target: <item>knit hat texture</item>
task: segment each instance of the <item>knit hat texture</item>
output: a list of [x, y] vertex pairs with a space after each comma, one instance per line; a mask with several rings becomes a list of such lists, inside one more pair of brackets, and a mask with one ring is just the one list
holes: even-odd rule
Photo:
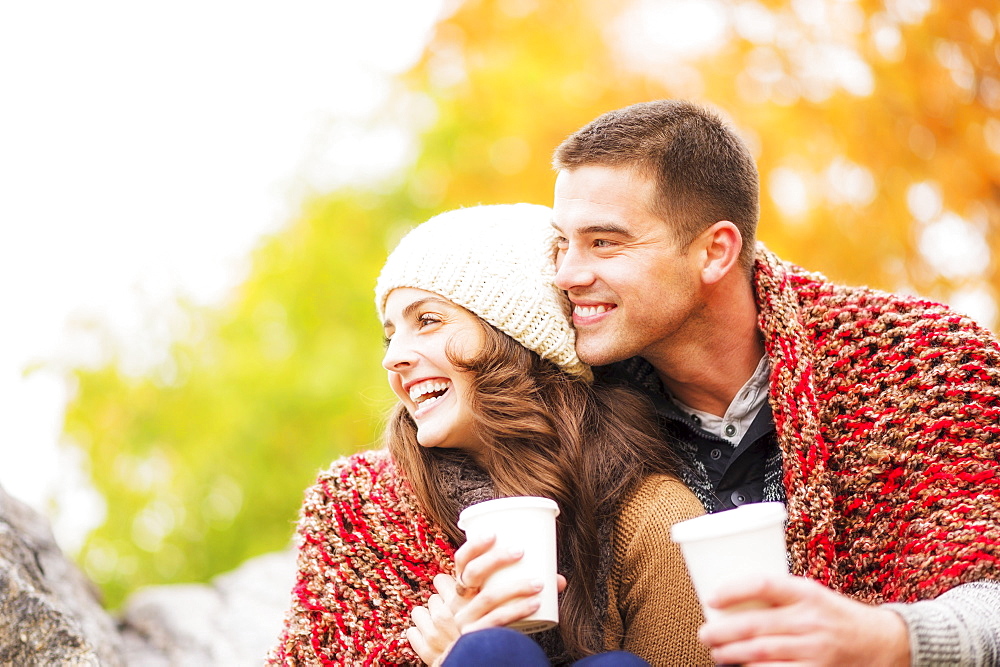
[[553, 250], [556, 236], [551, 224], [551, 210], [545, 206], [529, 204], [506, 204], [478, 206], [453, 210], [433, 217], [408, 233], [389, 256], [376, 283], [376, 305], [380, 318], [384, 319], [386, 298], [394, 288], [409, 287], [433, 292], [465, 308], [568, 373], [591, 378], [589, 367], [581, 362], [575, 351], [575, 333], [571, 325], [569, 300], [554, 283]]

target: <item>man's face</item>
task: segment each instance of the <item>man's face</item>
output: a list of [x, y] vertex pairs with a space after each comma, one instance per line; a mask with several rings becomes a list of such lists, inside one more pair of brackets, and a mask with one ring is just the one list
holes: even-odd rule
[[577, 333], [576, 350], [584, 363], [602, 365], [639, 355], [652, 360], [683, 340], [686, 320], [698, 310], [699, 270], [692, 256], [678, 244], [668, 222], [653, 213], [650, 206], [655, 192], [655, 182], [627, 168], [592, 165], [561, 171], [556, 180], [552, 222], [560, 238], [556, 260], [556, 284], [567, 292], [574, 306], [573, 320]]

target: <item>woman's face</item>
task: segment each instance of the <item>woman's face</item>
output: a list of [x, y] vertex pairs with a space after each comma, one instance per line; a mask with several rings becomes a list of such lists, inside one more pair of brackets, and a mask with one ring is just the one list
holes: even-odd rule
[[456, 367], [449, 361], [447, 351], [451, 350], [460, 359], [472, 359], [483, 347], [483, 333], [477, 317], [465, 309], [432, 292], [413, 288], [397, 288], [389, 293], [386, 303], [384, 329], [388, 346], [382, 363], [388, 372], [389, 384], [411, 415], [417, 427], [417, 440], [423, 447], [448, 447], [477, 452], [483, 444], [474, 429], [470, 401], [470, 374]]

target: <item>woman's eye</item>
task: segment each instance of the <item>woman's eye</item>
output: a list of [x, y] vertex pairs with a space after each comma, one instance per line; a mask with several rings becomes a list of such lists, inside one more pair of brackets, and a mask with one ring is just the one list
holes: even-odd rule
[[421, 328], [437, 323], [441, 320], [435, 316], [429, 315], [422, 315], [419, 319], [419, 324]]

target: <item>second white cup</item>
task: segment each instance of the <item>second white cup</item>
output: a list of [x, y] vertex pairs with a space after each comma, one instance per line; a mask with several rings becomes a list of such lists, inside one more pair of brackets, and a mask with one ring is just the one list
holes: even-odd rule
[[[786, 511], [782, 503], [767, 502], [744, 505], [734, 509], [701, 516], [674, 524], [671, 529], [672, 540], [680, 545], [693, 585], [702, 604], [706, 620], [716, 617], [721, 611], [705, 606], [705, 601], [728, 582], [755, 575], [788, 575], [788, 568], [784, 530]], [[738, 609], [755, 606], [746, 604]]]
[[545, 584], [539, 595], [541, 606], [535, 613], [508, 626], [527, 634], [548, 629], [558, 624], [558, 597], [555, 517], [559, 514], [558, 504], [549, 498], [522, 496], [496, 499], [468, 506], [459, 516], [458, 527], [464, 531], [469, 541], [490, 534], [496, 535], [496, 543], [502, 547], [522, 549], [524, 555], [519, 561], [494, 572], [489, 581], [491, 585], [506, 585], [530, 579], [541, 579]]

